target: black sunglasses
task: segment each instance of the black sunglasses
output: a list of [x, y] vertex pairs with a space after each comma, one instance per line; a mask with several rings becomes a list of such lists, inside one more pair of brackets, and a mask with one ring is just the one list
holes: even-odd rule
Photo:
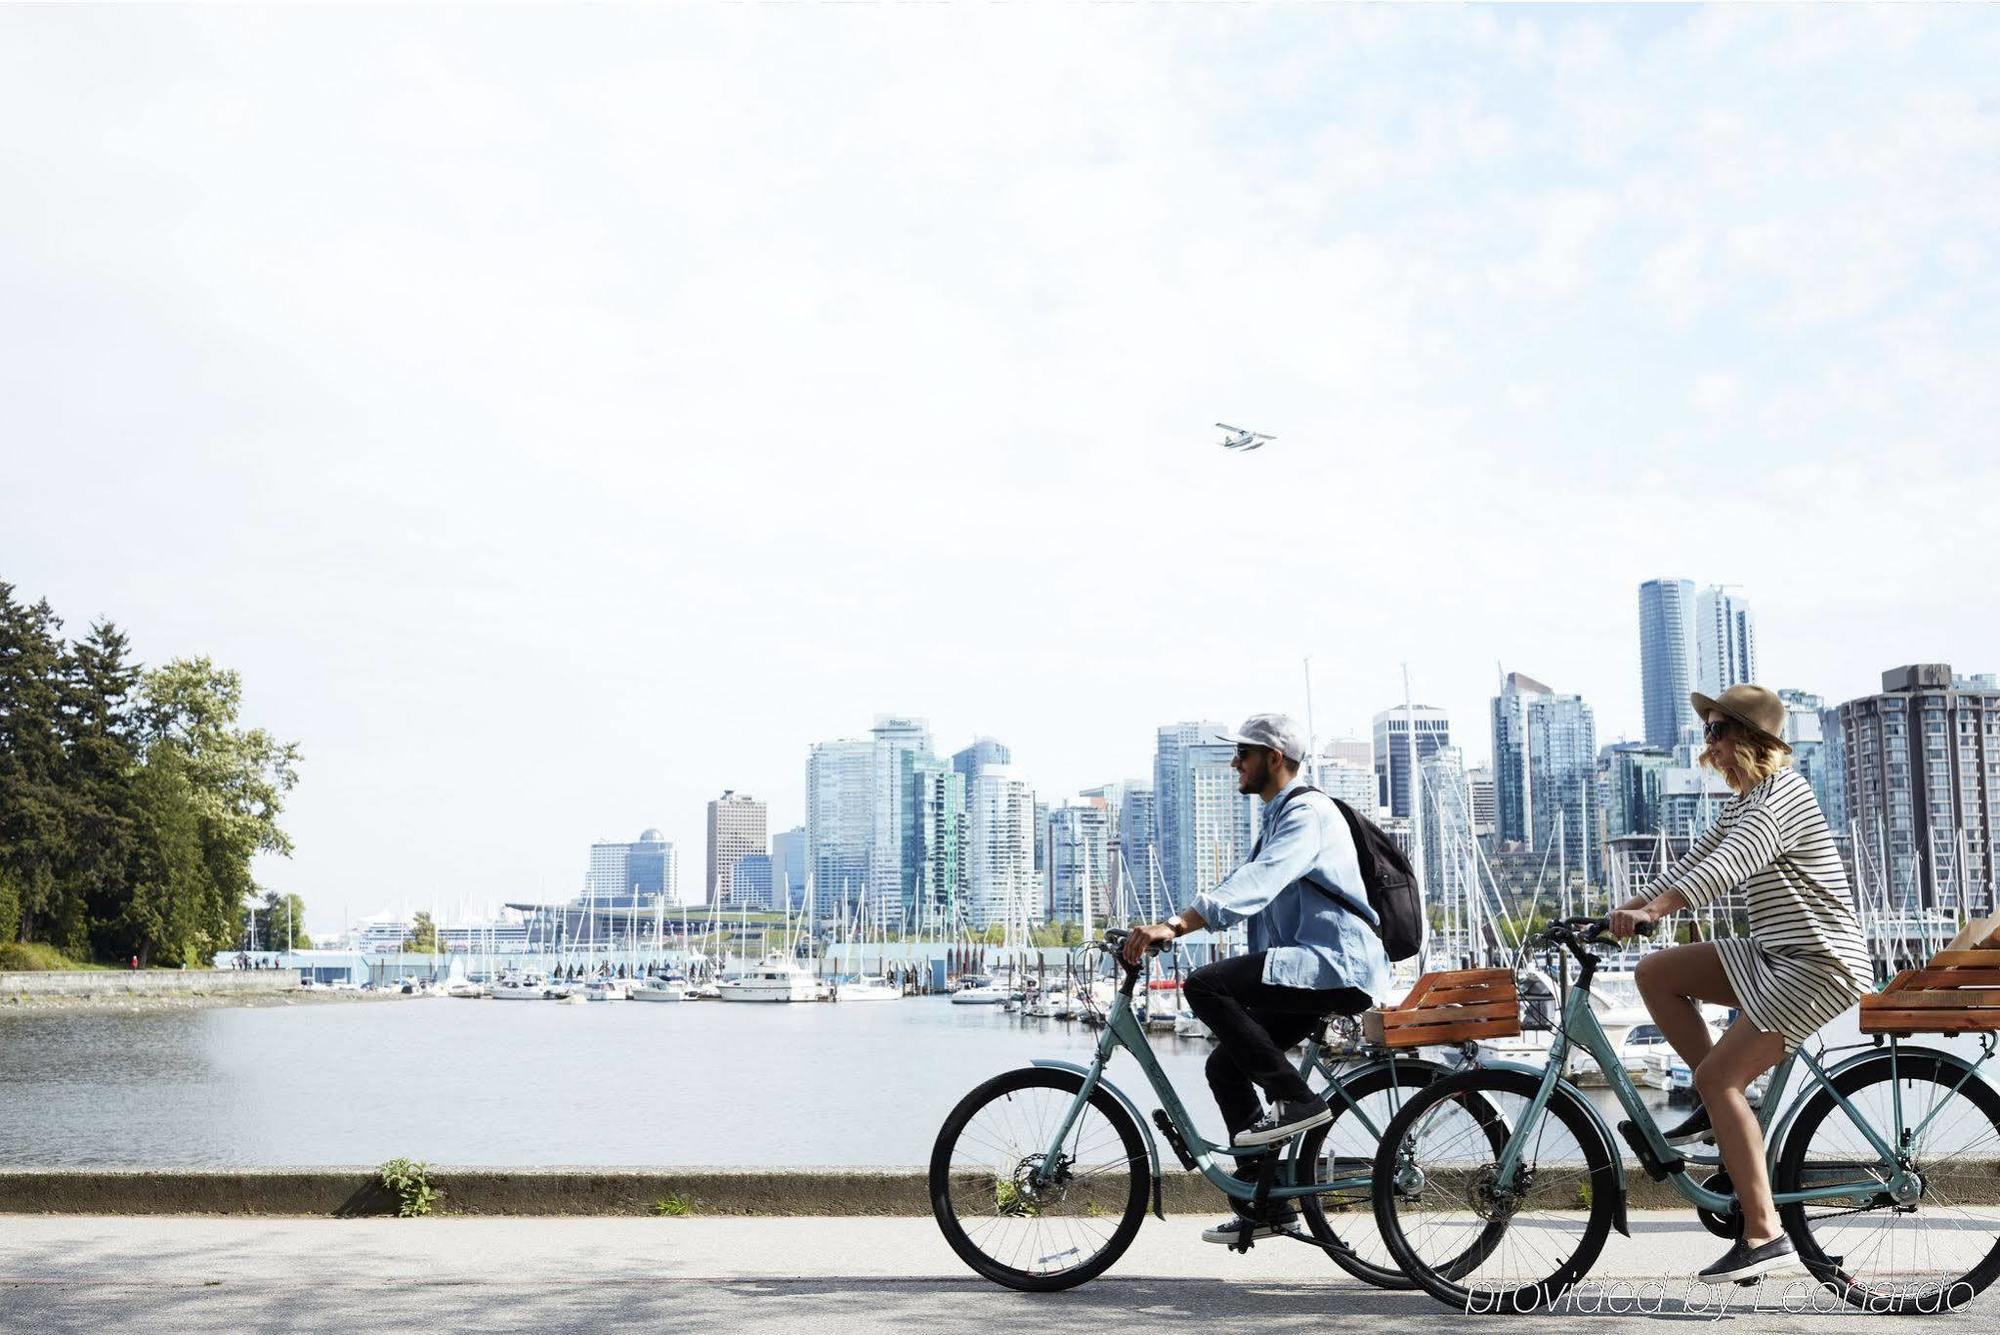
[[1712, 721], [1704, 724], [1704, 737], [1706, 741], [1712, 742], [1726, 736], [1731, 725], [1725, 720], [1723, 721]]

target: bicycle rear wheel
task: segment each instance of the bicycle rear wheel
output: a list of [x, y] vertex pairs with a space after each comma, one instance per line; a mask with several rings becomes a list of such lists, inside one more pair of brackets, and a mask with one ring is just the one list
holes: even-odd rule
[[[1894, 1142], [1898, 1102], [1904, 1131], [1896, 1163], [1885, 1162], [1830, 1091], [1819, 1086], [1802, 1107], [1787, 1137], [1772, 1183], [1781, 1192], [1856, 1183], [1854, 1195], [1785, 1204], [1780, 1215], [1809, 1271], [1844, 1301], [1874, 1313], [1931, 1313], [1955, 1309], [1989, 1286], [2000, 1272], [2000, 1095], [1978, 1075], [1929, 1052], [1913, 1051], [1875, 1058], [1836, 1077], [1834, 1087], [1884, 1140]], [[1918, 1188], [1914, 1198], [1897, 1201], [1889, 1185], [1900, 1167], [1914, 1173]]]
[[1399, 1267], [1425, 1291], [1461, 1311], [1519, 1313], [1552, 1303], [1586, 1274], [1599, 1255], [1611, 1225], [1617, 1181], [1611, 1149], [1584, 1108], [1559, 1088], [1529, 1128], [1511, 1186], [1499, 1186], [1499, 1160], [1512, 1129], [1526, 1124], [1541, 1077], [1524, 1072], [1484, 1068], [1445, 1077], [1411, 1099], [1384, 1130], [1374, 1167], [1373, 1206], [1384, 1244]]
[[1102, 1088], [1095, 1090], [1065, 1137], [1047, 1181], [1040, 1182], [1050, 1143], [1084, 1083], [1077, 1073], [1057, 1069], [1027, 1068], [1003, 1073], [972, 1090], [947, 1116], [934, 1147], [928, 1178], [934, 1215], [949, 1245], [976, 1273], [1008, 1287], [1032, 1292], [1070, 1288], [1103, 1273], [1129, 1246], [1145, 1216], [1151, 1171], [1139, 1127], [1121, 1105]]

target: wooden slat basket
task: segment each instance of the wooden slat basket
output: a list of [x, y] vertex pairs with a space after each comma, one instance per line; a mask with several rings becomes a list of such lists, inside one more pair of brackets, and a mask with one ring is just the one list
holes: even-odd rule
[[2000, 1029], [2000, 916], [1970, 924], [1948, 947], [1936, 953], [1923, 969], [1902, 969], [1880, 993], [1865, 994], [1860, 1001], [1859, 1031], [1871, 1034], [1957, 1033]]
[[1516, 978], [1510, 969], [1472, 969], [1425, 974], [1397, 1006], [1363, 1013], [1363, 1033], [1367, 1041], [1397, 1049], [1511, 1036], [1521, 1033]]

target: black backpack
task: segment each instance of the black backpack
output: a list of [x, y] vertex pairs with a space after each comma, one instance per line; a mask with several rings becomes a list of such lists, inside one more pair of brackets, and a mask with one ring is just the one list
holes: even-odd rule
[[[1400, 961], [1417, 955], [1423, 946], [1425, 923], [1421, 893], [1409, 860], [1391, 837], [1341, 799], [1329, 798], [1345, 818], [1354, 843], [1368, 903], [1377, 917], [1376, 930], [1390, 961]], [[1274, 827], [1293, 795], [1322, 792], [1311, 785], [1300, 785], [1289, 792], [1273, 820]], [[1340, 904], [1342, 894], [1310, 878], [1307, 882]], [[1261, 849], [1261, 834], [1251, 856]]]

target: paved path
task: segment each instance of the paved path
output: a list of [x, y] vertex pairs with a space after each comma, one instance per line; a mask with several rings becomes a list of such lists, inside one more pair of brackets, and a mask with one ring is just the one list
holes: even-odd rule
[[[1064, 1295], [1020, 1295], [990, 1286], [964, 1270], [927, 1219], [448, 1218], [424, 1220], [0, 1215], [0, 1331], [297, 1332], [750, 1330], [841, 1335], [914, 1330], [989, 1335], [995, 1330], [1323, 1332], [1331, 1319], [1353, 1329], [1407, 1330], [1411, 1322], [1462, 1321], [1425, 1295], [1376, 1291], [1340, 1275], [1314, 1249], [1292, 1243], [1264, 1243], [1244, 1257], [1199, 1241], [1200, 1219], [1149, 1220], [1132, 1249], [1107, 1277]], [[1578, 1314], [1532, 1319], [1537, 1335], [1554, 1328], [1669, 1330], [1690, 1320], [1728, 1319], [1732, 1329], [1843, 1330], [1856, 1318], [1802, 1281], [1718, 1291], [1677, 1281], [1644, 1285], [1664, 1273], [1683, 1275], [1719, 1254], [1719, 1244], [1680, 1213], [1635, 1215], [1633, 1240], [1613, 1235]], [[1974, 1330], [1989, 1304], [1984, 1299], [1957, 1320]]]

